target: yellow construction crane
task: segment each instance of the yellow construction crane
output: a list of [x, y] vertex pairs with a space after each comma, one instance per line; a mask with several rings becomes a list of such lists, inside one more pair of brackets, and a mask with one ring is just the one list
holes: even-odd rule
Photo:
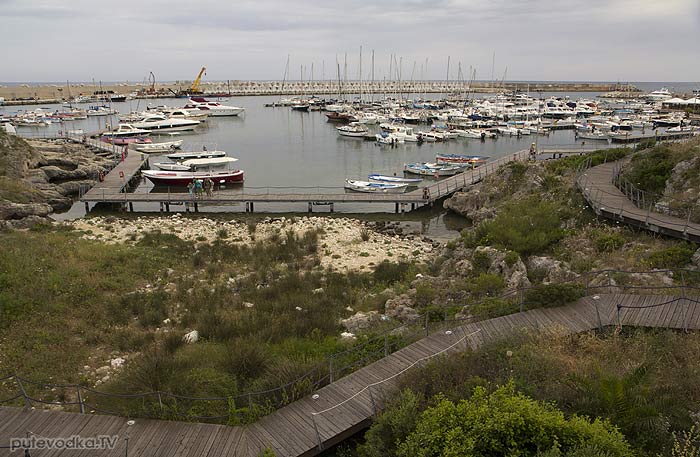
[[197, 77], [192, 84], [190, 88], [190, 93], [195, 94], [203, 93], [201, 92], [200, 85], [201, 79], [206, 70], [206, 67], [202, 67]]

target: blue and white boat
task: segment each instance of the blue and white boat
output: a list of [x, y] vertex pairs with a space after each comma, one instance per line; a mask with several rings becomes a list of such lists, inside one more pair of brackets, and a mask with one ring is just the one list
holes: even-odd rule
[[423, 180], [420, 178], [407, 178], [394, 176], [390, 176], [377, 174], [370, 174], [367, 178], [371, 181], [383, 182], [394, 183], [417, 184]]
[[464, 170], [464, 166], [449, 165], [445, 164], [419, 162], [405, 165], [404, 171], [415, 174], [439, 177], [448, 176], [452, 176]]
[[396, 183], [396, 184], [372, 182], [353, 180], [346, 180], [345, 189], [359, 192], [374, 193], [390, 193], [394, 194], [403, 193], [409, 185], [404, 183], [402, 184]]

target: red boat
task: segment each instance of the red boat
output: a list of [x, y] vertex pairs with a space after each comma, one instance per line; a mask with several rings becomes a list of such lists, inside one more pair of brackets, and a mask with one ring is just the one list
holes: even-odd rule
[[143, 170], [141, 174], [158, 186], [187, 186], [195, 180], [202, 180], [211, 179], [215, 185], [243, 183], [244, 179], [244, 170], [238, 170], [207, 171], [203, 172], [175, 171], [153, 170]]

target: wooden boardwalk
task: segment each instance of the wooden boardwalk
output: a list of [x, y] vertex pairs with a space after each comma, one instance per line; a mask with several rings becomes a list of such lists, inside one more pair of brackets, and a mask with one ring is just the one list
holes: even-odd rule
[[134, 193], [124, 192], [124, 188], [131, 178], [137, 178], [139, 170], [147, 163], [148, 157], [131, 151], [127, 158], [106, 176], [104, 182], [99, 183], [79, 198], [86, 203], [128, 203], [133, 210], [133, 203], [156, 203], [160, 205], [161, 210], [169, 211], [171, 205], [185, 205], [186, 210], [192, 209], [197, 211], [201, 205], [225, 206], [245, 204], [246, 211], [253, 211], [256, 203], [306, 203], [310, 213], [316, 205], [329, 205], [332, 212], [334, 203], [374, 203], [393, 204], [396, 212], [402, 212], [426, 205], [430, 205], [480, 181], [497, 170], [502, 165], [509, 162], [528, 160], [528, 151], [519, 151], [465, 172], [445, 178], [411, 192], [400, 194], [377, 194], [352, 192], [348, 193], [340, 188], [325, 191], [281, 192], [272, 188], [257, 189], [241, 186], [239, 192], [216, 192], [211, 196], [191, 197], [180, 188], [167, 189], [167, 192]]
[[700, 224], [691, 222], [687, 219], [683, 219], [651, 211], [651, 206], [646, 209], [639, 208], [631, 201], [612, 183], [616, 167], [623, 163], [619, 161], [604, 164], [587, 169], [579, 175], [576, 182], [577, 186], [593, 209], [598, 215], [661, 234], [696, 242], [700, 242]]
[[24, 437], [28, 434], [45, 437], [69, 437], [76, 434], [87, 437], [103, 434], [120, 436], [117, 446], [109, 451], [85, 451], [78, 453], [68, 450], [32, 451], [32, 457], [54, 456], [61, 457], [101, 455], [99, 456], [125, 456], [127, 432], [129, 437], [129, 455], [135, 457], [258, 456], [264, 449], [272, 449], [276, 456], [312, 456], [365, 428], [383, 405], [383, 400], [396, 386], [401, 374], [429, 359], [445, 353], [474, 349], [521, 333], [543, 333], [574, 334], [613, 325], [622, 325], [684, 329], [700, 329], [700, 309], [696, 300], [682, 297], [658, 295], [602, 294], [583, 298], [572, 304], [558, 308], [538, 309], [468, 324], [446, 331], [437, 332], [410, 345], [319, 390], [314, 394], [284, 407], [255, 423], [244, 427], [235, 427], [138, 419], [130, 426], [125, 418], [96, 415], [0, 408], [0, 446], [7, 446], [12, 437]]

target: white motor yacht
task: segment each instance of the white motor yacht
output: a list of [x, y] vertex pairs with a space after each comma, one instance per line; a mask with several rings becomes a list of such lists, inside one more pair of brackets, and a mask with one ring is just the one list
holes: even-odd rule
[[152, 132], [149, 130], [136, 128], [130, 124], [120, 124], [116, 130], [110, 132], [106, 132], [101, 135], [104, 137], [113, 138], [126, 137], [147, 136]]
[[217, 102], [209, 101], [204, 98], [198, 97], [191, 97], [189, 103], [183, 108], [190, 110], [190, 109], [195, 110], [196, 109], [208, 112], [210, 116], [236, 116], [243, 112], [245, 108], [223, 105]]
[[134, 127], [147, 130], [152, 133], [182, 131], [194, 130], [200, 123], [200, 121], [185, 119], [173, 118], [169, 118], [163, 115], [148, 115], [141, 121], [133, 124]]

